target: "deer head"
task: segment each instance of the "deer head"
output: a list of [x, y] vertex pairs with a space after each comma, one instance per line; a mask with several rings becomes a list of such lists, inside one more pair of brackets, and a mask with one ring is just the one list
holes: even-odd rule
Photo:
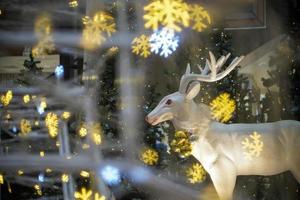
[[206, 59], [206, 64], [204, 68], [198, 65], [201, 73], [199, 74], [194, 74], [190, 72], [190, 65], [188, 64], [185, 74], [181, 78], [179, 89], [179, 91], [166, 96], [161, 100], [154, 110], [149, 113], [146, 118], [146, 121], [152, 125], [157, 125], [157, 124], [168, 120], [172, 120], [174, 125], [186, 129], [190, 129], [197, 124], [197, 120], [205, 117], [210, 118], [210, 116], [205, 116], [203, 112], [209, 112], [207, 106], [197, 106], [193, 100], [196, 97], [200, 90], [200, 82], [214, 82], [220, 80], [230, 73], [240, 62], [243, 58], [243, 56], [235, 58], [227, 68], [223, 71], [219, 73], [218, 72], [228, 59], [231, 55], [221, 56], [217, 61], [214, 55], [209, 51], [210, 60]]

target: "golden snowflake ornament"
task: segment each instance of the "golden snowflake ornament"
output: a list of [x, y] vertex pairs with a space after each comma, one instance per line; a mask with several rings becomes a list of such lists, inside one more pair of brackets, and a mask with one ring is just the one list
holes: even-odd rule
[[148, 5], [144, 7], [145, 14], [144, 15], [145, 24], [145, 28], [151, 28], [156, 31], [159, 27], [160, 25], [178, 32], [182, 30], [181, 26], [183, 26], [187, 27], [189, 24], [189, 20], [190, 20], [188, 4], [185, 3], [181, 0], [155, 0]]
[[261, 135], [256, 132], [252, 132], [254, 133], [250, 135], [251, 136], [245, 138], [242, 142], [242, 146], [244, 150], [244, 154], [247, 159], [251, 160], [256, 157], [259, 157], [262, 151], [263, 151], [263, 147], [264, 145], [262, 140]]
[[34, 46], [32, 50], [33, 57], [42, 56], [52, 52], [54, 49], [54, 45], [52, 35], [52, 23], [50, 17], [47, 15], [43, 15], [39, 17], [38, 18], [35, 22], [35, 33], [38, 38], [38, 42], [37, 45]]
[[206, 172], [201, 164], [197, 163], [196, 163], [191, 166], [191, 167], [186, 170], [186, 175], [188, 179], [189, 182], [193, 184], [198, 183], [199, 183], [203, 182], [206, 178], [207, 173]]
[[30, 95], [27, 94], [23, 96], [23, 102], [26, 104], [30, 102]]
[[106, 199], [105, 196], [98, 194], [100, 193], [95, 192], [93, 196], [93, 192], [92, 190], [88, 190], [85, 188], [81, 188], [81, 191], [76, 191], [74, 194], [75, 199], [78, 200], [104, 200]]
[[47, 114], [45, 120], [45, 124], [48, 129], [48, 134], [49, 132], [50, 137], [54, 138], [55, 137], [58, 135], [58, 118], [57, 114], [50, 112], [48, 113]]
[[8, 90], [6, 93], [6, 94], [0, 96], [0, 100], [2, 105], [4, 106], [8, 106], [10, 103], [13, 97], [13, 94], [11, 90]]
[[32, 131], [32, 129], [30, 121], [25, 119], [22, 119], [20, 122], [20, 130], [22, 135], [25, 136]]
[[92, 194], [93, 193], [92, 190], [88, 190], [85, 188], [81, 188], [81, 192], [76, 191], [74, 195], [75, 199], [82, 200], [91, 200]]
[[134, 38], [134, 40], [132, 42], [132, 52], [137, 55], [144, 56], [142, 57], [146, 58], [151, 54], [150, 49], [149, 37], [143, 34], [141, 36]]
[[189, 7], [189, 11], [190, 17], [192, 24], [192, 29], [197, 31], [199, 32], [203, 31], [203, 29], [207, 28], [210, 23], [211, 25], [211, 19], [209, 13], [203, 7], [196, 4], [194, 5], [190, 5]]
[[192, 146], [189, 140], [188, 136], [185, 132], [181, 131], [177, 131], [176, 133], [175, 131], [175, 137], [171, 142], [171, 148], [174, 152], [178, 153], [181, 157], [187, 157], [191, 155], [192, 150]]
[[236, 105], [234, 100], [229, 97], [231, 96], [227, 93], [223, 93], [217, 97], [210, 103], [210, 107], [212, 112], [212, 118], [221, 122], [226, 122], [230, 120], [236, 108]]
[[84, 47], [88, 49], [92, 50], [100, 46], [105, 40], [106, 39], [104, 34], [108, 35], [110, 37], [112, 33], [116, 32], [116, 25], [113, 17], [104, 12], [97, 12], [93, 17], [92, 19], [85, 17], [85, 21], [83, 21], [84, 27], [82, 35], [82, 40], [81, 42], [83, 46]]
[[157, 164], [159, 156], [158, 157], [158, 152], [152, 149], [147, 149], [142, 153], [141, 158], [141, 159], [145, 164], [149, 165], [153, 165]]

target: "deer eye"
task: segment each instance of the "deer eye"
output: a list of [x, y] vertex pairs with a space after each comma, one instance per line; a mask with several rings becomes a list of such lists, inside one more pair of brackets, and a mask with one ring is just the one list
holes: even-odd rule
[[171, 105], [172, 104], [172, 100], [170, 99], [169, 98], [166, 102], [166, 105]]

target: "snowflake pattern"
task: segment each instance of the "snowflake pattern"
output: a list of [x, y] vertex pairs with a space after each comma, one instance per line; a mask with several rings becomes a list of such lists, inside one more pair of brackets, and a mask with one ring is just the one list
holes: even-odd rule
[[142, 57], [146, 58], [151, 54], [150, 49], [149, 37], [145, 36], [147, 35], [142, 34], [141, 36], [134, 38], [134, 40], [132, 42], [132, 52], [137, 55], [144, 56]]
[[146, 164], [149, 165], [155, 165], [158, 161], [158, 154], [155, 150], [151, 149], [148, 149], [144, 151], [141, 156], [141, 160]]
[[47, 114], [45, 118], [45, 124], [48, 129], [48, 134], [49, 132], [50, 137], [54, 138], [55, 137], [58, 135], [58, 118], [57, 114], [50, 112], [48, 113]]
[[193, 184], [195, 183], [199, 183], [204, 181], [206, 178], [206, 172], [201, 164], [197, 163], [196, 163], [191, 166], [191, 167], [186, 170], [186, 175], [188, 179], [189, 182]]
[[84, 47], [88, 49], [95, 49], [95, 48], [100, 46], [105, 40], [106, 39], [104, 35], [105, 34], [109, 36], [116, 31], [116, 25], [114, 21], [114, 18], [104, 12], [97, 12], [91, 20], [88, 16], [86, 19], [85, 17], [86, 21], [83, 21], [84, 27], [82, 35], [82, 40], [81, 42]]
[[23, 119], [20, 121], [20, 127], [21, 133], [24, 137], [25, 136], [32, 131], [32, 128], [29, 120]]
[[190, 5], [189, 8], [190, 17], [192, 24], [193, 24], [192, 29], [197, 31], [199, 32], [203, 31], [203, 29], [207, 28], [208, 24], [211, 24], [211, 19], [209, 13], [201, 6], [194, 4], [196, 5]]
[[151, 52], [155, 52], [153, 53], [158, 54], [161, 56], [167, 57], [171, 54], [177, 49], [179, 40], [178, 36], [176, 36], [174, 31], [170, 29], [166, 28], [162, 28], [164, 29], [156, 31], [150, 36], [149, 43], [150, 41]]
[[259, 157], [262, 151], [263, 151], [263, 147], [264, 145], [262, 140], [261, 139], [261, 135], [256, 132], [252, 132], [254, 133], [250, 135], [251, 136], [245, 138], [242, 142], [242, 145], [244, 150], [244, 154], [247, 159], [251, 160], [255, 157]]
[[185, 26], [186, 28], [189, 24], [189, 21], [190, 17], [188, 11], [189, 10], [188, 5], [181, 0], [155, 0], [148, 5], [144, 7], [144, 11], [147, 13], [144, 15], [145, 22], [146, 20], [145, 27], [146, 28], [152, 28], [153, 30], [157, 30], [160, 25], [176, 31], [181, 31], [181, 25]]
[[83, 200], [91, 200], [92, 194], [93, 193], [92, 190], [88, 190], [85, 188], [81, 188], [81, 192], [75, 192], [74, 197], [76, 198], [74, 199]]
[[0, 96], [0, 101], [3, 106], [8, 106], [10, 103], [13, 97], [13, 94], [11, 90], [8, 90], [6, 93], [6, 94]]
[[230, 95], [227, 93], [223, 93], [217, 97], [210, 103], [210, 107], [212, 112], [212, 118], [217, 120], [221, 122], [226, 122], [230, 120], [236, 107], [235, 102], [234, 100], [230, 99]]

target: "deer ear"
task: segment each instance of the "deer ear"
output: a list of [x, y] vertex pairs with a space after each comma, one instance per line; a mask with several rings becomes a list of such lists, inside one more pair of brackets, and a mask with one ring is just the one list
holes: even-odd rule
[[200, 90], [200, 83], [198, 82], [192, 82], [189, 86], [189, 87], [186, 93], [186, 97], [185, 97], [187, 100], [191, 100], [196, 97]]

